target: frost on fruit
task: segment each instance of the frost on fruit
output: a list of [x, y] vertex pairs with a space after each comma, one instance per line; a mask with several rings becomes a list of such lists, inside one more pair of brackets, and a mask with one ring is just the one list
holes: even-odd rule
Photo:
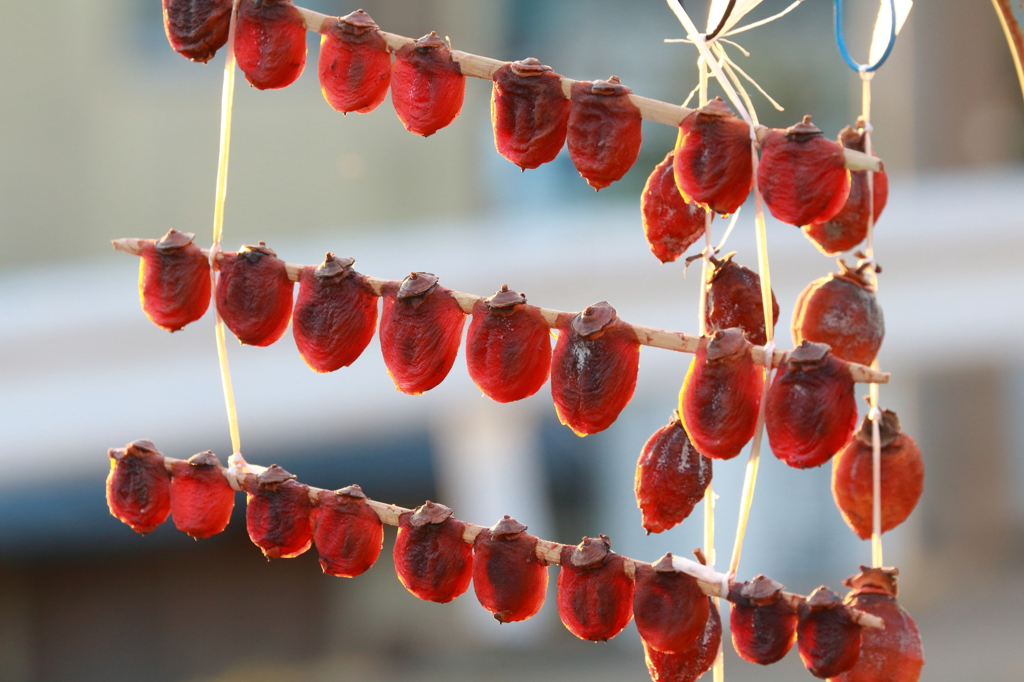
[[851, 668], [859, 658], [862, 638], [861, 628], [852, 618], [838, 594], [821, 585], [798, 608], [797, 642], [798, 652], [805, 666], [813, 675], [822, 679], [831, 678]]
[[385, 365], [398, 390], [411, 395], [421, 394], [439, 385], [448, 374], [455, 362], [466, 317], [459, 304], [447, 289], [437, 284], [438, 278], [431, 273], [413, 272], [401, 282], [388, 282], [382, 290], [383, 308], [380, 323], [380, 342]]
[[704, 631], [709, 617], [710, 609], [709, 600], [701, 591], [696, 579], [675, 569], [672, 564], [672, 554], [667, 554], [653, 564], [637, 564], [633, 611], [637, 628], [646, 645], [662, 653], [675, 654], [684, 654]]
[[491, 613], [498, 622], [503, 623], [523, 621], [538, 613], [544, 602], [548, 580], [547, 563], [536, 556], [538, 538], [526, 533], [527, 527], [506, 515], [503, 519], [489, 529], [482, 530], [477, 536], [474, 543], [473, 576], [474, 591], [481, 605]]
[[491, 102], [491, 117], [496, 148], [500, 154], [523, 169], [532, 169], [555, 159], [565, 143], [571, 103], [563, 94], [560, 76], [533, 57], [507, 64], [495, 71]]
[[782, 585], [760, 574], [751, 581], [734, 585], [730, 591], [730, 628], [734, 647], [738, 655], [748, 662], [767, 665], [777, 662], [786, 655], [796, 641], [798, 616], [796, 611], [788, 602], [781, 598]]
[[567, 144], [570, 156], [579, 173], [595, 190], [599, 190], [622, 178], [637, 160], [641, 146], [641, 129], [642, 117], [639, 109], [628, 97], [633, 92], [614, 75], [606, 81], [579, 81], [573, 84], [571, 92], [571, 104], [567, 134]]
[[366, 496], [357, 484], [335, 491], [323, 490], [318, 493], [318, 502], [315, 516], [314, 539], [319, 555], [319, 561], [324, 572], [330, 575], [350, 578], [362, 574], [374, 564], [382, 550], [383, 536], [383, 525], [381, 519], [367, 501]]
[[360, 9], [343, 17], [325, 19], [320, 30], [322, 34], [318, 67], [322, 95], [333, 108], [344, 113], [354, 112], [367, 113], [376, 108], [385, 98], [389, 87], [391, 75], [391, 57], [385, 40], [378, 27], [369, 15]]
[[706, 222], [706, 210], [696, 202], [686, 202], [675, 183], [674, 164], [675, 151], [670, 151], [649, 176], [641, 196], [641, 214], [644, 231], [652, 253], [663, 263], [675, 261], [696, 241], [704, 234]]
[[685, 199], [721, 215], [732, 214], [744, 203], [753, 186], [753, 180], [750, 126], [734, 114], [729, 105], [717, 97], [705, 106], [689, 114], [680, 125], [680, 135], [674, 160], [674, 170], [677, 186]]
[[673, 527], [688, 517], [696, 505], [701, 501], [712, 478], [712, 462], [694, 448], [676, 413], [667, 425], [655, 432], [645, 444], [638, 461], [635, 479], [635, 496], [642, 515], [642, 523], [647, 532], [659, 533]]
[[415, 510], [401, 514], [393, 554], [396, 572], [401, 584], [419, 599], [446, 604], [467, 591], [473, 576], [473, 546], [464, 540], [465, 524], [451, 516], [452, 510], [446, 506], [428, 501]]
[[[750, 342], [757, 346], [764, 346], [767, 341], [761, 291], [761, 281], [758, 274], [734, 261], [735, 251], [719, 259], [712, 256], [711, 261], [714, 267], [711, 277], [707, 295], [706, 318], [706, 326], [710, 332], [737, 327], [743, 331]], [[772, 291], [773, 331], [779, 315], [779, 307]]]
[[604, 300], [587, 308], [570, 319], [559, 322], [560, 334], [552, 357], [551, 380], [552, 395], [559, 420], [581, 436], [599, 432], [609, 427], [632, 398], [638, 373], [640, 345], [633, 330], [618, 318], [613, 307]]
[[276, 257], [276, 253], [262, 242], [255, 246], [244, 246], [238, 253], [223, 253], [218, 265], [219, 274], [215, 295], [217, 309], [223, 321], [243, 345], [267, 346], [282, 338], [291, 318], [293, 289], [284, 261]]
[[171, 478], [165, 467], [164, 457], [150, 440], [136, 440], [125, 447], [107, 450], [111, 467], [106, 482], [106, 494], [108, 507], [112, 515], [128, 525], [137, 533], [144, 534], [151, 532], [168, 518], [171, 508], [170, 492]]
[[210, 302], [212, 285], [208, 258], [197, 245], [193, 243], [195, 235], [171, 230], [156, 242], [143, 242], [140, 255], [139, 291], [143, 310], [150, 320], [162, 328], [173, 332], [200, 318], [205, 314]]
[[399, 118], [408, 131], [427, 137], [453, 122], [460, 112], [463, 104], [465, 90], [465, 78], [458, 63], [454, 60], [446, 43], [432, 31], [414, 43], [404, 45], [397, 53], [392, 69], [391, 82], [392, 102]]
[[268, 559], [296, 557], [309, 549], [313, 539], [313, 517], [314, 505], [310, 498], [308, 486], [294, 480], [296, 477], [277, 465], [272, 465], [258, 476], [246, 475], [243, 486], [247, 496], [246, 523], [249, 537], [263, 552]]
[[634, 587], [633, 579], [626, 575], [623, 557], [609, 550], [611, 543], [606, 535], [595, 538], [584, 537], [578, 546], [563, 546], [560, 555], [560, 566], [557, 582], [558, 593], [557, 600], [560, 619], [569, 631], [581, 639], [592, 641], [605, 641], [615, 636], [627, 626], [633, 615], [632, 606]]
[[319, 372], [331, 372], [350, 365], [357, 359], [369, 344], [376, 330], [378, 298], [362, 275], [352, 269], [354, 258], [336, 258], [329, 252], [320, 266], [305, 266], [300, 276], [298, 293], [293, 312], [293, 333], [300, 355], [311, 368]]
[[235, 491], [224, 476], [221, 463], [214, 453], [207, 451], [197, 454], [188, 459], [174, 462], [171, 471], [170, 504], [174, 524], [177, 529], [197, 539], [209, 537], [223, 531], [229, 523], [235, 500]]
[[652, 647], [648, 642], [644, 641], [645, 662], [653, 682], [694, 682], [713, 667], [721, 643], [722, 629], [720, 615], [710, 598], [706, 598], [709, 604], [709, 615], [703, 631], [685, 651], [677, 654], [663, 653]]
[[190, 60], [207, 63], [226, 42], [228, 37], [232, 0], [163, 0], [163, 17], [165, 32], [169, 42], [173, 49]]
[[261, 90], [283, 88], [294, 82], [302, 73], [306, 59], [306, 30], [302, 15], [290, 0], [239, 0], [235, 31], [234, 50], [238, 65], [251, 85]]

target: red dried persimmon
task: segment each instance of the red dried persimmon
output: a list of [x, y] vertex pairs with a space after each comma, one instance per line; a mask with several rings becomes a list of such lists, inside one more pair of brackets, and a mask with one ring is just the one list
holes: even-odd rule
[[688, 517], [698, 502], [703, 499], [706, 489], [712, 478], [712, 462], [694, 448], [676, 412], [667, 426], [661, 428], [650, 437], [644, 446], [638, 461], [635, 478], [635, 496], [642, 515], [642, 524], [648, 533], [659, 533], [673, 527]]
[[713, 667], [721, 644], [722, 628], [721, 619], [717, 608], [708, 597], [710, 611], [704, 630], [685, 651], [677, 654], [662, 653], [643, 640], [646, 664], [653, 682], [694, 682]]
[[523, 169], [532, 169], [551, 161], [556, 157], [565, 143], [571, 104], [562, 91], [561, 76], [535, 58], [529, 58], [521, 61], [508, 63], [495, 71], [491, 102], [491, 117], [496, 148], [500, 154]]
[[382, 549], [383, 539], [383, 525], [379, 516], [368, 503], [366, 496], [357, 484], [335, 491], [323, 490], [318, 493], [318, 502], [315, 516], [314, 539], [319, 555], [320, 564], [324, 572], [330, 575], [350, 578], [362, 574], [375, 563]]
[[216, 307], [223, 321], [243, 345], [268, 346], [280, 339], [288, 327], [292, 310], [293, 282], [290, 281], [285, 262], [277, 258], [275, 252], [260, 241], [257, 246], [244, 246], [238, 253], [223, 253], [217, 265], [219, 273], [216, 290]]
[[473, 546], [464, 540], [465, 523], [451, 516], [452, 510], [446, 506], [428, 501], [413, 511], [402, 513], [399, 518], [399, 527], [393, 552], [396, 573], [403, 586], [418, 598], [446, 604], [467, 591], [473, 576]]
[[526, 620], [540, 611], [544, 601], [548, 580], [547, 562], [538, 558], [536, 553], [538, 538], [526, 533], [527, 527], [506, 515], [503, 519], [489, 529], [483, 529], [477, 536], [474, 543], [473, 578], [474, 591], [480, 603], [501, 623], [516, 622]]
[[762, 153], [757, 173], [758, 184], [766, 205], [774, 216], [781, 221], [796, 226], [828, 221], [836, 215], [845, 205], [850, 189], [850, 173], [845, 167], [845, 159], [842, 146], [824, 137], [821, 130], [810, 122], [810, 116], [805, 116], [803, 121], [785, 130], [769, 129], [761, 143]]
[[744, 203], [753, 186], [753, 163], [751, 147], [750, 126], [736, 115], [724, 101], [717, 97], [703, 107], [690, 113], [680, 124], [680, 136], [674, 160], [674, 172], [677, 185], [684, 199], [721, 215], [732, 214]]
[[581, 436], [596, 433], [608, 428], [632, 398], [638, 373], [640, 345], [632, 328], [617, 318], [614, 308], [605, 301], [601, 301], [572, 317], [559, 323], [560, 334], [552, 356], [551, 381], [552, 396], [559, 420]]
[[694, 643], [705, 629], [710, 612], [710, 602], [702, 592], [695, 578], [674, 569], [671, 554], [667, 554], [652, 565], [637, 563], [633, 610], [637, 628], [646, 645], [663, 653], [682, 654]]
[[642, 116], [640, 110], [628, 97], [633, 92], [614, 75], [606, 81], [579, 81], [573, 84], [571, 91], [571, 103], [566, 140], [570, 156], [579, 173], [595, 190], [599, 190], [622, 178], [635, 163], [640, 151], [642, 138]]
[[454, 365], [460, 343], [465, 317], [459, 303], [447, 289], [437, 284], [438, 278], [431, 273], [413, 272], [401, 282], [389, 282], [382, 288], [383, 310], [380, 322], [380, 341], [385, 365], [398, 390], [411, 395], [418, 395], [435, 387], [441, 383]]
[[392, 102], [399, 118], [408, 131], [426, 137], [449, 125], [460, 113], [464, 99], [466, 79], [446, 43], [434, 31], [412, 43], [404, 45], [397, 53], [392, 68], [391, 82]]
[[602, 535], [598, 538], [585, 537], [577, 547], [563, 546], [560, 555], [560, 568], [557, 581], [558, 594], [557, 599], [560, 619], [569, 631], [581, 639], [592, 641], [606, 641], [620, 633], [633, 617], [632, 608], [634, 581], [626, 575], [623, 557], [611, 551], [609, 537]]
[[[886, 532], [903, 523], [914, 509], [923, 491], [924, 467], [920, 449], [911, 437], [902, 432], [896, 412], [883, 409], [880, 426], [881, 464], [881, 532]], [[873, 427], [870, 417], [866, 415], [859, 430], [833, 461], [832, 486], [833, 497], [845, 521], [861, 539], [871, 538], [873, 526]]]
[[[761, 281], [758, 274], [734, 261], [735, 251], [720, 259], [713, 257], [711, 259], [714, 269], [711, 276], [707, 295], [706, 318], [706, 325], [710, 331], [738, 327], [744, 332], [748, 340], [755, 345], [763, 347], [767, 342], [761, 290]], [[779, 315], [779, 307], [772, 291], [773, 331]]]
[[706, 224], [706, 210], [696, 202], [686, 202], [676, 185], [673, 165], [675, 152], [671, 150], [649, 176], [641, 196], [641, 212], [643, 228], [652, 253], [663, 263], [676, 261], [704, 232]]
[[782, 659], [796, 641], [798, 616], [797, 611], [780, 595], [784, 586], [760, 574], [749, 582], [737, 584], [730, 591], [730, 628], [734, 647], [738, 655], [746, 661], [762, 665], [769, 665]]
[[171, 486], [171, 477], [165, 467], [164, 457], [151, 441], [143, 439], [131, 442], [124, 448], [108, 449], [111, 469], [106, 480], [106, 495], [108, 507], [112, 515], [128, 525], [137, 533], [144, 534], [151, 532], [168, 518], [171, 510], [170, 490]]
[[290, 0], [239, 0], [235, 32], [234, 49], [238, 65], [251, 85], [261, 90], [283, 88], [294, 82], [302, 73], [306, 59], [306, 29], [302, 15]]
[[295, 476], [275, 464], [257, 476], [247, 475], [242, 483], [247, 496], [246, 521], [248, 534], [252, 542], [258, 546], [267, 558], [293, 558], [309, 550], [313, 540], [313, 520], [314, 504], [310, 497], [309, 486], [294, 480]]
[[832, 678], [851, 668], [859, 658], [862, 640], [861, 627], [855, 622], [839, 596], [824, 586], [820, 586], [798, 609], [797, 641], [798, 651], [805, 666], [813, 675], [822, 679]]
[[210, 302], [212, 286], [208, 258], [194, 242], [195, 234], [183, 233], [172, 229], [157, 242], [142, 242], [139, 281], [139, 291], [143, 311], [152, 322], [169, 331], [176, 331], [204, 316]]
[[371, 341], [376, 330], [377, 318], [377, 297], [364, 276], [353, 270], [354, 258], [336, 258], [329, 252], [321, 265], [304, 267], [300, 276], [298, 293], [293, 312], [293, 334], [300, 354], [309, 367], [319, 372], [331, 372], [354, 363]]
[[322, 93], [328, 103], [335, 109], [342, 112], [368, 113], [377, 107], [386, 97], [391, 78], [391, 57], [385, 40], [378, 27], [369, 15], [360, 9], [341, 18], [326, 18], [319, 29], [322, 34], [318, 67], [319, 77]]
[[175, 527], [196, 539], [209, 537], [223, 531], [229, 523], [235, 501], [235, 492], [225, 476], [219, 459], [210, 450], [197, 454], [188, 459], [174, 462], [171, 470], [172, 476], [170, 492], [171, 510]]
[[232, 7], [232, 0], [163, 0], [163, 19], [166, 36], [173, 49], [190, 60], [207, 63], [226, 42], [228, 37]]
[[551, 366], [551, 343], [549, 327], [537, 308], [526, 305], [526, 297], [504, 287], [487, 299], [475, 302], [466, 340], [466, 356], [469, 375], [482, 392], [494, 401], [505, 403], [520, 400], [536, 393], [548, 379]]

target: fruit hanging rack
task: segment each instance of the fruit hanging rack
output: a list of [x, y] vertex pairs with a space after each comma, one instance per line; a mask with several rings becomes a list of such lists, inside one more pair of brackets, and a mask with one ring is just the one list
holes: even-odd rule
[[[245, 492], [248, 535], [268, 558], [290, 558], [316, 546], [324, 573], [352, 578], [368, 570], [381, 553], [384, 525], [398, 526], [393, 559], [400, 582], [418, 598], [445, 604], [473, 587], [482, 606], [501, 622], [525, 621], [542, 608], [551, 564], [558, 564], [557, 609], [563, 624], [582, 640], [607, 641], [634, 620], [655, 682], [694, 681], [708, 671], [723, 681], [720, 599], [729, 601], [732, 642], [740, 657], [763, 665], [781, 660], [795, 643], [806, 668], [816, 677], [852, 682], [917, 681], [924, 661], [914, 620], [896, 602], [896, 569], [883, 567], [881, 535], [909, 517], [923, 489], [922, 455], [893, 412], [879, 408], [879, 386], [890, 379], [876, 361], [884, 333], [872, 235], [889, 193], [885, 172], [871, 145], [870, 88], [872, 74], [886, 59], [911, 3], [882, 0], [870, 65], [856, 64], [843, 44], [842, 4], [836, 0], [836, 33], [842, 55], [863, 80], [862, 116], [833, 143], [807, 117], [784, 131], [760, 126], [744, 83], [754, 84], [725, 51], [722, 39], [765, 22], [736, 26], [757, 1], [712, 0], [708, 32], [700, 32], [678, 0], [667, 0], [699, 54], [696, 109], [637, 96], [614, 76], [604, 81], [573, 81], [534, 59], [506, 62], [454, 50], [433, 32], [417, 40], [383, 32], [362, 9], [343, 17], [326, 17], [285, 0], [162, 0], [170, 46], [189, 59], [206, 63], [224, 46], [226, 55], [213, 245], [200, 249], [192, 234], [172, 230], [159, 239], [117, 238], [114, 248], [141, 257], [139, 288], [144, 312], [156, 325], [173, 332], [205, 315], [211, 299], [233, 452], [226, 466], [209, 450], [185, 460], [166, 457], [147, 439], [111, 450], [106, 496], [112, 514], [141, 534], [168, 520], [193, 537], [206, 538], [226, 528], [238, 490]], [[701, 292], [696, 335], [626, 323], [605, 300], [574, 313], [536, 307], [506, 285], [489, 297], [448, 290], [433, 273], [415, 272], [399, 282], [355, 272], [353, 259], [328, 253], [321, 265], [288, 264], [263, 242], [228, 253], [221, 249], [236, 61], [249, 83], [258, 89], [283, 88], [298, 79], [306, 60], [306, 30], [322, 34], [318, 73], [326, 102], [341, 112], [370, 113], [390, 94], [397, 115], [408, 130], [425, 137], [452, 123], [462, 108], [467, 75], [493, 81], [492, 118], [497, 151], [524, 170], [552, 161], [565, 145], [582, 178], [598, 190], [620, 179], [638, 159], [643, 118], [679, 128], [678, 142], [651, 174], [640, 200], [643, 225], [652, 253], [663, 262], [678, 260], [703, 237]], [[607, 430], [633, 396], [641, 345], [694, 354], [674, 418], [643, 444], [634, 485], [645, 530], [659, 533], [684, 521], [703, 500], [706, 546], [693, 560], [667, 554], [652, 564], [618, 555], [605, 535], [571, 546], [537, 538], [508, 515], [489, 528], [460, 521], [447, 506], [429, 501], [413, 510], [371, 500], [356, 484], [334, 491], [308, 487], [280, 467], [249, 464], [242, 455], [227, 355], [225, 326], [244, 344], [267, 346], [282, 338], [290, 323], [300, 355], [315, 372], [332, 372], [355, 362], [378, 332], [385, 363], [397, 390], [418, 396], [441, 384], [454, 365], [469, 315], [465, 344], [468, 373], [483, 393], [497, 402], [520, 401], [549, 384], [559, 420], [581, 436]], [[872, 540], [872, 563], [846, 581], [846, 598], [823, 586], [807, 597], [790, 593], [766, 575], [738, 581], [738, 568], [765, 431], [773, 454], [797, 469], [833, 462], [833, 494], [844, 519], [859, 537]], [[801, 228], [824, 254], [839, 254], [864, 245], [853, 265], [840, 258], [840, 271], [809, 284], [797, 301], [791, 352], [774, 348], [778, 306], [771, 291], [764, 207], [778, 219]], [[734, 459], [750, 443], [738, 529], [728, 570], [714, 570], [712, 460]], [[757, 273], [721, 252], [739, 210], [752, 194], [758, 251]], [[858, 430], [855, 383], [868, 383], [870, 409]], [[710, 242], [714, 214], [733, 217], [718, 248]], [[730, 101], [707, 96], [714, 79]]]

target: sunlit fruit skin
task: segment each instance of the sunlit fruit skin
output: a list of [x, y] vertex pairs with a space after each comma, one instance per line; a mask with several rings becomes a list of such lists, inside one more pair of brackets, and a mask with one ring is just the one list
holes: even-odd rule
[[367, 502], [366, 496], [357, 484], [335, 491], [323, 490], [318, 493], [318, 502], [315, 514], [314, 539], [323, 573], [335, 576], [351, 578], [362, 574], [374, 564], [381, 553], [383, 541], [383, 525], [379, 516]]
[[313, 540], [313, 519], [314, 505], [309, 493], [309, 487], [294, 480], [295, 476], [276, 465], [272, 466], [258, 476], [246, 475], [243, 486], [247, 496], [246, 521], [248, 534], [252, 542], [257, 545], [268, 559], [296, 557], [309, 549]]
[[465, 91], [465, 78], [458, 63], [454, 61], [447, 45], [436, 33], [432, 32], [413, 43], [405, 45], [396, 53], [396, 58], [392, 66], [391, 79], [392, 102], [399, 118], [407, 130], [425, 137], [429, 136], [453, 122], [460, 112], [463, 104]]
[[706, 210], [697, 203], [688, 203], [682, 196], [676, 185], [673, 164], [675, 152], [671, 150], [649, 176], [641, 196], [641, 212], [643, 228], [652, 253], [663, 263], [672, 262], [679, 258], [705, 232]]
[[[922, 494], [924, 485], [924, 466], [920, 450], [913, 439], [901, 431], [897, 414], [888, 410], [883, 410], [880, 428], [881, 460], [881, 532], [886, 532], [903, 523], [911, 514]], [[861, 539], [871, 538], [873, 522], [873, 468], [872, 421], [866, 415], [859, 430], [833, 461], [832, 484], [833, 497], [845, 521]]]
[[[865, 240], [868, 229], [869, 199], [868, 186], [868, 171], [852, 171], [850, 189], [847, 200], [840, 212], [827, 221], [810, 223], [802, 227], [805, 234], [825, 255], [832, 255], [852, 249]], [[888, 181], [886, 171], [873, 172], [874, 224], [878, 220], [887, 202], [888, 194]], [[861, 152], [865, 151], [864, 133], [862, 129], [847, 126], [839, 133], [839, 142], [843, 147]]]
[[875, 288], [863, 273], [863, 268], [850, 268], [843, 259], [839, 259], [841, 271], [813, 281], [800, 294], [795, 305], [792, 323], [792, 333], [794, 345], [806, 340], [828, 344], [835, 356], [846, 361], [869, 365], [875, 360], [883, 341], [885, 332], [884, 315], [875, 295]]
[[532, 169], [554, 160], [565, 143], [571, 103], [563, 94], [560, 76], [533, 57], [521, 61], [508, 63], [495, 71], [491, 102], [491, 117], [497, 151], [522, 169]]
[[289, 278], [285, 263], [276, 257], [276, 253], [262, 242], [255, 246], [244, 246], [238, 253], [223, 253], [218, 264], [219, 273], [215, 294], [216, 307], [223, 321], [243, 345], [268, 346], [280, 339], [286, 331], [291, 317], [293, 301], [293, 283]]
[[605, 81], [579, 81], [573, 84], [571, 91], [571, 103], [566, 140], [571, 160], [589, 185], [599, 190], [622, 178], [635, 163], [640, 151], [642, 138], [641, 130], [642, 118], [640, 110], [629, 98], [632, 91], [623, 85], [615, 75]]
[[788, 353], [780, 365], [767, 395], [765, 423], [771, 449], [778, 458], [795, 468], [806, 468], [820, 466], [841, 450], [853, 434], [857, 419], [853, 380], [847, 363], [833, 356], [826, 345], [804, 341], [798, 348]]
[[662, 653], [644, 641], [645, 661], [653, 682], [694, 682], [713, 667], [721, 643], [722, 627], [718, 610], [709, 600], [709, 615], [703, 632], [684, 652], [677, 654]]
[[464, 540], [465, 524], [451, 516], [452, 510], [442, 505], [428, 502], [412, 512], [404, 512], [399, 518], [399, 527], [393, 552], [396, 573], [402, 585], [419, 599], [446, 604], [467, 591], [473, 575], [473, 546]]
[[898, 570], [894, 568], [873, 568], [862, 566], [862, 573], [847, 580], [845, 584], [853, 588], [844, 601], [847, 605], [880, 618], [884, 621], [885, 628], [864, 628], [862, 635], [862, 643], [858, 660], [850, 669], [830, 679], [836, 682], [918, 682], [924, 663], [920, 634], [913, 618], [897, 603], [895, 581]]
[[712, 461], [694, 448], [676, 412], [668, 424], [655, 432], [644, 445], [639, 458], [635, 478], [635, 496], [642, 515], [642, 524], [648, 533], [659, 533], [673, 527], [688, 517], [694, 508], [703, 498], [707, 487], [712, 479]]
[[137, 533], [144, 534], [151, 532], [168, 518], [171, 510], [170, 490], [171, 478], [165, 467], [164, 457], [150, 440], [137, 440], [122, 448], [108, 449], [111, 467], [106, 482], [106, 495], [108, 507], [112, 515], [128, 525]]
[[178, 232], [172, 229], [158, 241], [152, 242], [146, 241], [141, 243], [139, 283], [140, 298], [143, 310], [153, 323], [171, 332], [179, 330], [188, 324], [201, 318], [210, 304], [212, 285], [209, 260], [199, 247], [193, 243], [194, 234]]
[[578, 547], [563, 546], [560, 555], [560, 566], [557, 582], [558, 612], [561, 620], [568, 630], [581, 639], [592, 641], [607, 641], [621, 632], [633, 617], [632, 609], [634, 581], [626, 575], [623, 558], [610, 550], [610, 540], [603, 535], [598, 538], [584, 538]]
[[559, 323], [560, 334], [552, 356], [551, 379], [552, 396], [559, 420], [581, 436], [596, 433], [608, 428], [632, 398], [638, 373], [640, 346], [635, 334], [629, 326], [617, 319], [614, 309], [607, 302], [602, 301]]
[[667, 554], [653, 565], [637, 564], [633, 611], [637, 628], [646, 645], [663, 653], [684, 654], [704, 631], [710, 612], [709, 600], [701, 591], [695, 578], [675, 570], [672, 566], [672, 554]]
[[234, 50], [238, 65], [251, 85], [261, 90], [283, 88], [294, 82], [302, 73], [306, 59], [306, 30], [302, 15], [290, 0], [240, 0], [236, 19]]
[[862, 638], [861, 627], [854, 621], [837, 594], [822, 585], [798, 608], [797, 645], [799, 654], [805, 666], [813, 675], [822, 679], [832, 678], [849, 669], [857, 662], [860, 654]]
[[460, 343], [466, 316], [448, 289], [437, 285], [437, 277], [430, 273], [411, 273], [403, 282], [389, 282], [382, 289], [383, 307], [380, 323], [380, 341], [385, 365], [398, 390], [411, 395], [419, 395], [439, 385], [454, 365]]
[[820, 130], [810, 122], [810, 116], [805, 116], [803, 121], [785, 130], [769, 129], [761, 143], [761, 158], [757, 173], [758, 184], [765, 203], [772, 215], [782, 222], [797, 226], [831, 220], [846, 204], [850, 188], [850, 173], [845, 167], [845, 159], [842, 146], [825, 138]]
[[210, 450], [195, 455], [188, 459], [174, 462], [171, 468], [170, 504], [173, 521], [177, 529], [197, 539], [206, 538], [222, 532], [228, 524], [235, 504], [235, 492], [224, 475], [220, 460]]
[[478, 300], [474, 305], [466, 340], [466, 356], [469, 375], [484, 394], [499, 403], [513, 402], [534, 395], [548, 379], [551, 366], [551, 337], [549, 327], [537, 308], [527, 305], [525, 296], [509, 290], [505, 285], [490, 298]]
[[732, 214], [744, 203], [753, 186], [753, 171], [750, 130], [749, 125], [734, 114], [725, 102], [716, 97], [705, 106], [690, 113], [680, 124], [680, 137], [674, 160], [674, 170], [677, 187], [686, 201], [697, 204], [720, 215]]
[[377, 297], [363, 275], [351, 269], [355, 261], [350, 258], [338, 259], [329, 253], [321, 265], [304, 267], [300, 276], [298, 292], [293, 313], [293, 335], [300, 354], [309, 367], [318, 372], [331, 372], [354, 363], [369, 344], [375, 334], [378, 314]]
[[319, 79], [323, 96], [333, 109], [346, 113], [368, 113], [381, 104], [387, 95], [391, 76], [391, 58], [386, 42], [377, 26], [366, 12], [358, 10], [344, 17], [325, 19], [319, 30], [322, 34], [318, 64]]
[[[709, 331], [738, 327], [745, 333], [748, 340], [756, 346], [764, 346], [767, 342], [761, 290], [761, 281], [759, 275], [748, 268], [737, 263], [733, 259], [736, 253], [729, 253], [721, 259], [712, 257], [713, 269], [708, 292], [705, 319]], [[779, 316], [779, 307], [772, 291], [773, 331]]]
[[544, 602], [548, 580], [548, 564], [537, 557], [536, 552], [538, 538], [526, 533], [527, 527], [506, 515], [503, 519], [489, 529], [483, 529], [474, 540], [473, 579], [474, 591], [481, 605], [490, 612], [499, 623], [519, 622], [527, 619], [538, 613]]
[[163, 0], [163, 19], [166, 36], [173, 49], [190, 60], [207, 63], [226, 42], [228, 37], [232, 0]]
[[691, 443], [702, 455], [716, 459], [730, 459], [736, 456], [753, 437], [764, 384], [764, 369], [755, 363], [751, 354], [752, 347], [739, 328], [716, 331], [712, 337], [702, 337], [680, 393], [680, 414]]
[[730, 627], [734, 648], [739, 656], [748, 662], [764, 665], [775, 663], [785, 657], [796, 641], [798, 617], [797, 611], [786, 601], [780, 597], [783, 586], [764, 576], [757, 576], [754, 580], [736, 585], [730, 590]]

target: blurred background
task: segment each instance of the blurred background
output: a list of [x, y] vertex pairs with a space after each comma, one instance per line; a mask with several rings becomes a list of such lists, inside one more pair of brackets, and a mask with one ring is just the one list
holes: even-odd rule
[[[148, 437], [174, 458], [212, 448], [224, 461], [230, 452], [210, 314], [173, 336], [148, 323], [138, 306], [136, 258], [110, 251], [112, 237], [158, 237], [171, 228], [193, 232], [202, 246], [210, 243], [223, 55], [204, 65], [190, 63], [168, 47], [157, 0], [65, 0], [0, 5], [0, 45], [8, 65], [0, 75], [0, 489], [0, 682], [116, 680], [203, 682], [322, 680], [646, 680], [635, 627], [604, 646], [579, 642], [560, 625], [553, 600], [530, 622], [500, 626], [468, 594], [446, 606], [421, 603], [398, 584], [390, 560], [391, 529], [379, 564], [354, 581], [324, 576], [312, 551], [294, 560], [267, 562], [245, 536], [243, 501], [226, 533], [197, 544], [168, 524], [141, 538], [108, 514], [103, 495], [107, 448]], [[875, 237], [888, 334], [879, 360], [894, 375], [881, 397], [923, 449], [927, 490], [912, 519], [885, 537], [886, 563], [901, 567], [902, 602], [918, 620], [926, 650], [925, 680], [1019, 680], [1024, 661], [1020, 645], [1024, 546], [1024, 273], [1024, 105], [998, 19], [987, 3], [917, 2], [889, 61], [874, 80], [875, 147], [889, 170], [892, 191]], [[647, 122], [642, 157], [625, 179], [595, 195], [565, 155], [526, 174], [495, 153], [489, 125], [487, 83], [470, 79], [463, 114], [429, 140], [405, 133], [387, 101], [372, 114], [341, 116], [323, 101], [316, 78], [317, 36], [310, 34], [307, 73], [287, 90], [257, 92], [238, 79], [224, 248], [264, 240], [289, 262], [318, 263], [326, 250], [355, 257], [362, 273], [399, 279], [412, 270], [434, 271], [452, 289], [488, 295], [505, 283], [544, 307], [575, 310], [606, 298], [628, 322], [695, 332], [698, 276], [651, 257], [640, 226], [638, 197], [648, 174], [674, 143], [674, 129]], [[497, 405], [480, 396], [460, 360], [443, 385], [421, 397], [395, 392], [374, 343], [354, 366], [325, 376], [307, 370], [288, 335], [271, 348], [230, 347], [244, 454], [252, 463], [279, 463], [308, 484], [335, 489], [356, 482], [373, 498], [412, 507], [429, 498], [449, 504], [460, 518], [488, 526], [510, 513], [541, 537], [568, 543], [605, 532], [620, 553], [650, 561], [667, 551], [685, 555], [701, 543], [701, 513], [658, 537], [643, 534], [633, 496], [633, 472], [642, 443], [669, 419], [690, 357], [645, 347], [636, 396], [610, 430], [581, 440], [558, 424], [546, 389], [519, 404]], [[459, 49], [508, 60], [534, 56], [577, 80], [618, 76], [638, 94], [680, 103], [696, 83], [695, 48], [662, 41], [685, 35], [665, 3], [600, 0], [306, 0], [305, 7], [340, 16], [362, 6], [385, 30], [415, 37], [435, 30]], [[739, 577], [767, 573], [797, 592], [840, 583], [870, 559], [870, 547], [848, 531], [830, 497], [829, 470], [793, 471], [768, 454], [763, 463]], [[739, 64], [787, 110], [779, 113], [755, 94], [762, 123], [785, 128], [809, 112], [830, 138], [860, 112], [860, 84], [834, 47], [831, 2], [809, 0], [784, 19], [736, 38], [753, 54]], [[769, 239], [783, 348], [795, 297], [807, 283], [835, 269], [796, 229], [770, 220]], [[728, 564], [746, 455], [715, 466], [720, 568]], [[811, 679], [794, 654], [765, 670], [740, 661], [726, 643], [727, 680]], [[847, 32], [854, 53], [864, 56], [877, 3], [850, 3]], [[755, 267], [752, 211], [747, 207], [727, 248]], [[762, 19], [788, 3], [768, 0], [750, 17]]]

